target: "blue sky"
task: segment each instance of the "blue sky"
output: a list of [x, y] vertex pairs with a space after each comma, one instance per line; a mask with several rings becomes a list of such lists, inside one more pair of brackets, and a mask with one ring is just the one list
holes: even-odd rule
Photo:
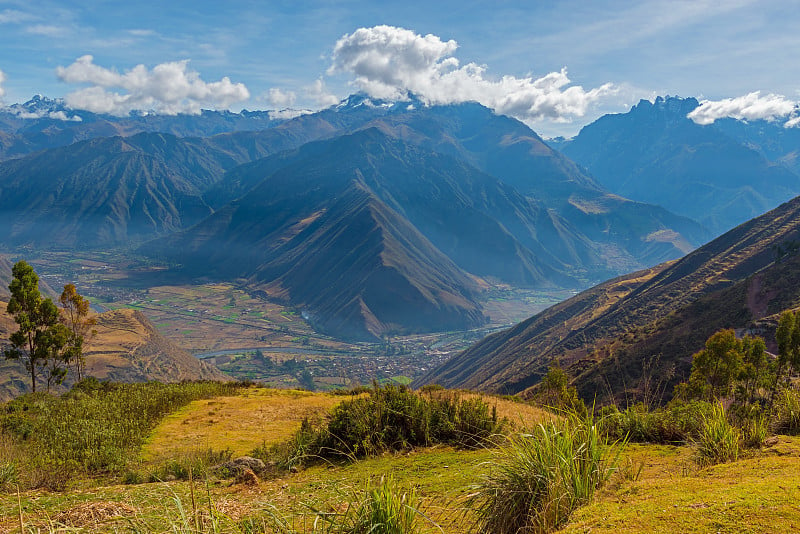
[[[604, 112], [624, 111], [638, 99], [667, 94], [696, 97], [714, 102], [729, 116], [796, 117], [800, 90], [800, 2], [715, 1], [664, 2], [660, 1], [460, 2], [289, 1], [285, 2], [227, 1], [35, 2], [0, 1], [0, 96], [5, 104], [24, 101], [35, 93], [67, 98], [73, 107], [119, 112], [143, 106], [164, 113], [193, 112], [202, 107], [264, 109], [288, 107], [317, 109], [360, 89], [378, 96], [401, 97], [410, 90], [435, 103], [473, 99], [526, 121], [544, 135], [571, 134]], [[750, 94], [750, 112], [736, 99]]]

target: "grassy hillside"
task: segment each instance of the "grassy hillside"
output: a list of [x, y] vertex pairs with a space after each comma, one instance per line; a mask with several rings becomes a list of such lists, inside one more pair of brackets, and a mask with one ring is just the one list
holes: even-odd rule
[[[301, 425], [300, 417], [347, 401], [348, 396], [234, 387], [224, 391], [194, 389], [190, 395], [180, 394], [180, 388], [157, 393], [173, 411], [148, 433], [146, 443], [128, 453], [128, 468], [155, 475], [154, 483], [128, 472], [122, 485], [117, 474], [77, 476], [57, 492], [27, 491], [0, 494], [0, 529], [13, 531], [22, 521], [26, 529], [53, 532], [66, 527], [78, 532], [133, 530], [140, 532], [269, 532], [302, 533], [345, 532], [325, 526], [325, 518], [341, 517], [359, 505], [371, 489], [389, 481], [389, 487], [413, 499], [420, 533], [462, 533], [474, 528], [476, 517], [469, 499], [478, 485], [504, 462], [503, 447], [465, 450], [442, 445], [383, 455], [356, 461], [312, 463], [294, 472], [272, 469], [249, 481], [220, 477], [205, 468], [199, 458], [225, 458], [224, 449], [230, 448], [236, 455], [261, 442], [261, 448], [281, 442]], [[794, 531], [800, 523], [800, 509], [795, 505], [800, 495], [800, 438], [779, 436], [733, 462], [699, 469], [694, 448], [687, 445], [627, 445], [619, 460], [619, 468], [593, 502], [575, 511], [560, 532], [653, 532], [667, 529], [682, 532], [734, 531], [739, 532]], [[553, 417], [535, 406], [495, 397], [482, 397], [519, 430], [535, 428]], [[11, 446], [9, 433], [3, 432], [0, 450], [0, 484], [7, 483]], [[195, 465], [194, 482], [189, 481], [187, 465]], [[119, 402], [128, 397], [111, 391]], [[72, 403], [82, 403], [81, 397], [73, 397]]]

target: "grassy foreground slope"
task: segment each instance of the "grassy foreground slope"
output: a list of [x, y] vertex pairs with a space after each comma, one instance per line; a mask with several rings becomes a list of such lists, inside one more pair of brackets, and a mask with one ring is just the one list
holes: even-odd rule
[[637, 480], [620, 481], [603, 493], [591, 504], [575, 512], [568, 525], [560, 531], [567, 533], [720, 532], [754, 533], [759, 532], [796, 532], [800, 527], [800, 449], [800, 438], [781, 436], [775, 444], [736, 462], [716, 465], [702, 470], [693, 467], [689, 448], [652, 445], [637, 445], [629, 447], [628, 458], [633, 469], [644, 466]]
[[[0, 493], [0, 532], [19, 529], [20, 503], [25, 531], [115, 532], [324, 532], [318, 519], [321, 513], [340, 513], [363, 495], [366, 487], [389, 477], [405, 491], [415, 488], [423, 533], [467, 533], [476, 519], [466, 503], [476, 484], [494, 469], [500, 457], [498, 449], [459, 450], [439, 445], [400, 454], [387, 454], [355, 462], [314, 464], [297, 472], [276, 471], [255, 483], [245, 484], [203, 475], [192, 484], [186, 480], [121, 485], [118, 480], [104, 477], [73, 481], [73, 487], [65, 492], [31, 491], [21, 493]], [[693, 460], [694, 452], [690, 446], [629, 445], [622, 458], [619, 471], [592, 504], [577, 510], [562, 531], [567, 532], [710, 532], [792, 532], [800, 526], [800, 438], [780, 436], [771, 445], [733, 462], [699, 470]], [[259, 439], [268, 444], [279, 442], [300, 426], [299, 416], [336, 403], [347, 397], [315, 393], [247, 389], [240, 394], [193, 401], [162, 421], [140, 453], [141, 465], [158, 473], [161, 463], [177, 460], [201, 447], [244, 449]], [[502, 414], [522, 427], [530, 427], [548, 416], [536, 407], [493, 397], [484, 398]], [[276, 528], [276, 518], [284, 518], [283, 530]], [[204, 431], [213, 442], [196, 437]], [[263, 424], [265, 429], [259, 436], [256, 429]]]

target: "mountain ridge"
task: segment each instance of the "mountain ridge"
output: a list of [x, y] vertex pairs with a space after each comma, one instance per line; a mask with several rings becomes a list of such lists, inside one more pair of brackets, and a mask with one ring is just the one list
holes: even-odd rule
[[559, 150], [586, 168], [608, 189], [625, 197], [660, 205], [675, 213], [690, 217], [705, 225], [718, 235], [800, 194], [800, 176], [788, 167], [766, 159], [767, 152], [744, 141], [749, 137], [766, 146], [766, 141], [758, 135], [757, 128], [731, 119], [708, 125], [696, 124], [686, 116], [701, 104], [694, 98], [659, 97], [653, 102], [642, 100], [627, 113], [605, 115], [583, 128], [574, 139], [554, 144]]
[[[435, 381], [447, 386], [465, 387], [505, 393], [520, 393], [537, 383], [554, 361], [568, 368], [576, 378], [576, 384], [585, 398], [602, 397], [608, 393], [610, 376], [616, 376], [614, 393], [624, 395], [626, 387], [641, 378], [643, 360], [661, 354], [657, 372], [666, 376], [671, 367], [677, 372], [673, 377], [686, 377], [692, 353], [700, 349], [706, 338], [716, 329], [727, 327], [746, 328], [753, 322], [780, 311], [779, 306], [792, 307], [800, 303], [800, 293], [789, 284], [782, 295], [764, 290], [754, 291], [750, 285], [758, 276], [776, 286], [775, 273], [782, 272], [790, 282], [798, 279], [796, 252], [781, 258], [776, 251], [783, 249], [794, 251], [792, 244], [800, 242], [800, 196], [730, 231], [679, 260], [603, 283], [547, 310], [503, 332], [490, 336], [423, 377], [418, 384]], [[689, 332], [675, 323], [676, 317], [697, 327]], [[736, 292], [738, 300], [724, 303], [719, 295], [731, 295]], [[715, 315], [734, 320], [730, 323], [714, 319]], [[707, 306], [715, 301], [718, 314]], [[758, 306], [752, 306], [753, 299], [764, 301]], [[678, 332], [668, 339], [668, 331]]]

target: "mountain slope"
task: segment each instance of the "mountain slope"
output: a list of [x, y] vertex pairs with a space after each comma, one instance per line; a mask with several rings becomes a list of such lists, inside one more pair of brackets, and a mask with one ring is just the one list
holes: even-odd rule
[[[439, 106], [384, 116], [372, 122], [388, 134], [442, 153], [450, 154], [499, 179], [524, 195], [541, 202], [583, 235], [601, 247], [602, 255], [609, 263], [606, 277], [679, 257], [709, 238], [709, 233], [695, 222], [675, 215], [662, 208], [628, 200], [610, 192], [581, 170], [575, 163], [547, 146], [539, 136], [520, 121], [499, 115], [475, 102], [457, 105]], [[540, 240], [549, 247], [557, 247], [561, 237], [543, 235]]]
[[[764, 154], [741, 142], [746, 136], [744, 132], [738, 131], [739, 140], [724, 131], [737, 131], [729, 122], [704, 126], [696, 124], [686, 116], [700, 104], [694, 98], [660, 97], [653, 103], [643, 100], [626, 114], [607, 115], [584, 127], [576, 138], [558, 146], [563, 153], [588, 169], [602, 184], [613, 192], [638, 201], [658, 204], [673, 212], [693, 218], [719, 234], [786, 201], [800, 193], [800, 177], [782, 165], [769, 161]], [[788, 136], [769, 135], [776, 143]], [[761, 145], [768, 149], [770, 142], [762, 136]]]
[[185, 274], [215, 278], [246, 278], [270, 296], [302, 308], [319, 328], [350, 337], [365, 338], [388, 332], [463, 328], [482, 324], [485, 320], [472, 296], [478, 285], [416, 229], [402, 213], [408, 203], [388, 201], [406, 180], [426, 178], [443, 187], [448, 172], [437, 169], [434, 154], [410, 164], [398, 145], [372, 130], [299, 150], [295, 158], [271, 158], [236, 171], [261, 176], [259, 185], [190, 230], [144, 247], [145, 252], [183, 264]]
[[212, 212], [199, 196], [202, 182], [212, 179], [200, 172], [201, 165], [193, 163], [190, 170], [183, 163], [196, 158], [196, 152], [185, 153], [182, 162], [172, 150], [164, 154], [151, 154], [120, 138], [103, 138], [63, 148], [54, 149], [0, 164], [0, 234], [7, 245], [34, 244], [47, 247], [100, 246], [117, 245], [176, 230], [197, 221]]
[[577, 378], [576, 383], [586, 398], [606, 395], [610, 389], [616, 394], [623, 395], [625, 386], [635, 386], [642, 375], [646, 360], [653, 358], [658, 361], [654, 376], [667, 377], [668, 369], [675, 368], [681, 377], [687, 372], [691, 356], [715, 330], [725, 327], [747, 328], [751, 322], [800, 304], [800, 260], [797, 256], [797, 245], [800, 241], [800, 201], [800, 196], [774, 210], [734, 229], [678, 261], [606, 282], [549, 309], [506, 331], [490, 336], [433, 371], [419, 382], [437, 382], [445, 385], [517, 393], [538, 382], [550, 363], [555, 360], [568, 367]]
[[356, 172], [382, 202], [404, 217], [463, 269], [482, 276], [491, 276], [519, 285], [577, 285], [573, 273], [605, 268], [602, 259], [598, 257], [591, 242], [574, 230], [554, 212], [525, 197], [498, 179], [480, 172], [459, 160], [403, 142], [372, 128], [330, 141], [311, 143], [298, 150], [240, 167], [229, 173], [212, 190], [221, 196], [227, 191], [241, 190], [248, 184], [257, 183], [277, 171], [296, 174], [295, 183], [307, 175], [320, 176], [328, 185], [341, 175]]
[[238, 165], [306, 142], [306, 135], [291, 128], [218, 136], [210, 139], [180, 138], [168, 134], [143, 133], [128, 137], [99, 138], [36, 153], [0, 164], [0, 242], [13, 246], [29, 244], [47, 248], [71, 248], [77, 245], [95, 247], [124, 246], [188, 227], [211, 214], [212, 210], [202, 197], [202, 193], [218, 181], [225, 171]]

